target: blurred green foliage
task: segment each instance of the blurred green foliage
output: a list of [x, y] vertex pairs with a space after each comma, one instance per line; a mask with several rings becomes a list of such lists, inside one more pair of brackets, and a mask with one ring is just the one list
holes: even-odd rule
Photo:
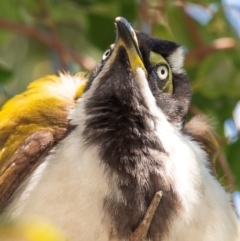
[[[115, 40], [114, 23], [115, 16], [122, 16], [128, 19], [136, 29], [146, 31], [157, 37], [173, 40], [182, 44], [186, 50], [186, 67], [193, 90], [192, 106], [190, 110], [190, 115], [204, 113], [210, 116], [215, 123], [223, 152], [226, 156], [236, 180], [235, 188], [240, 189], [240, 140], [230, 145], [224, 136], [223, 125], [226, 119], [231, 118], [233, 110], [240, 97], [240, 44], [238, 35], [227, 19], [225, 14], [224, 7], [220, 0], [189, 1], [125, 0], [120, 1], [114, 0], [25, 0], [9, 0], [0, 2], [0, 106], [4, 103], [8, 98], [24, 90], [29, 82], [44, 75], [55, 73], [62, 69], [67, 69], [73, 74], [83, 69], [91, 69], [95, 62], [99, 61], [103, 52]], [[197, 21], [188, 14], [194, 6], [201, 7], [210, 17], [209, 21], [202, 23]], [[220, 175], [228, 175], [219, 159], [217, 165]]]

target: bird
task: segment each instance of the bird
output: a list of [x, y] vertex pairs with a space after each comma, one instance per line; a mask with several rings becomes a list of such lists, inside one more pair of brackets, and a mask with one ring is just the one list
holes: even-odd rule
[[37, 217], [51, 223], [65, 234], [68, 240], [105, 241], [122, 241], [129, 240], [131, 235], [139, 226], [155, 194], [161, 190], [162, 196], [143, 241], [193, 241], [231, 241], [239, 240], [237, 219], [230, 197], [218, 181], [212, 167], [212, 161], [217, 151], [217, 142], [208, 120], [204, 117], [195, 117], [189, 122], [185, 122], [191, 100], [191, 89], [184, 66], [184, 52], [182, 46], [172, 41], [155, 38], [133, 29], [125, 18], [118, 16], [115, 20], [116, 32], [116, 40], [104, 53], [101, 61], [90, 75], [73, 76], [61, 73], [59, 77], [46, 77], [30, 84], [27, 91], [7, 102], [0, 112], [0, 118], [7, 121], [0, 124], [1, 142], [0, 165], [1, 169], [0, 184], [2, 215], [12, 220], [33, 220]]

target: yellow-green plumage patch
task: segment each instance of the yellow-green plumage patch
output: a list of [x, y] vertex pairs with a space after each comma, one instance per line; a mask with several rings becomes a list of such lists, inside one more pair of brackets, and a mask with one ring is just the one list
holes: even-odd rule
[[1, 188], [8, 179], [7, 171], [14, 161], [10, 159], [30, 136], [39, 131], [51, 133], [54, 143], [64, 137], [69, 128], [67, 117], [71, 108], [75, 107], [76, 101], [82, 94], [86, 85], [86, 79], [84, 75], [80, 74], [77, 76], [71, 76], [67, 74], [60, 74], [60, 76], [51, 75], [37, 80], [31, 83], [28, 87], [26, 91], [10, 99], [1, 109], [0, 113], [0, 195], [4, 195], [1, 192], [5, 188]]

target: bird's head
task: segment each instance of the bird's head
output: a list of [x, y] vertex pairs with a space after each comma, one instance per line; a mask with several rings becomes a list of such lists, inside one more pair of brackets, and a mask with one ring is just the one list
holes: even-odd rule
[[178, 44], [170, 41], [153, 38], [142, 32], [134, 31], [128, 22], [122, 17], [115, 18], [116, 32], [116, 39], [115, 44], [110, 45], [109, 49], [103, 54], [102, 61], [94, 71], [90, 77], [86, 92], [90, 91], [93, 95], [97, 96], [95, 100], [103, 103], [108, 101], [117, 103], [118, 102], [123, 105], [141, 109], [141, 106], [145, 106], [148, 109], [153, 108], [153, 102], [161, 110], [170, 122], [179, 126], [183, 123], [187, 113], [191, 96], [191, 92], [187, 77], [183, 67], [184, 56], [182, 47]]
[[[113, 192], [120, 190], [123, 200], [127, 200], [124, 209], [121, 209], [121, 203], [118, 199], [114, 208], [112, 198], [106, 200], [106, 204], [112, 210], [120, 210], [116, 222], [116, 227], [119, 227], [118, 233], [128, 233], [129, 227], [134, 229], [141, 218], [146, 209], [146, 204], [149, 203], [156, 191], [161, 190], [165, 193], [165, 199], [171, 209], [161, 209], [158, 214], [162, 217], [176, 211], [179, 207], [179, 200], [172, 191], [170, 187], [172, 182], [164, 163], [168, 163], [169, 154], [175, 143], [169, 144], [172, 140], [176, 140], [175, 134], [182, 123], [187, 113], [190, 99], [190, 87], [185, 73], [182, 67], [183, 63], [183, 52], [181, 47], [174, 42], [156, 39], [140, 32], [134, 31], [128, 22], [123, 18], [117, 17], [115, 21], [116, 29], [116, 41], [104, 54], [101, 62], [91, 75], [84, 94], [79, 101], [79, 105], [74, 112], [71, 123], [77, 125], [77, 136], [81, 136], [85, 145], [84, 151], [96, 147], [99, 158], [106, 166], [106, 172], [113, 181], [111, 188]], [[127, 215], [137, 206], [141, 207], [130, 218], [126, 220]], [[152, 174], [161, 169], [161, 178]], [[151, 226], [156, 227], [162, 226], [157, 223]], [[127, 239], [128, 234], [123, 238]], [[116, 214], [111, 214], [113, 218]]]

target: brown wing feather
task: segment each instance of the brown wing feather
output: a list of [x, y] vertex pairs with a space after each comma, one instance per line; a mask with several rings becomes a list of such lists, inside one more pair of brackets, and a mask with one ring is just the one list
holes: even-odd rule
[[194, 116], [184, 127], [183, 132], [192, 137], [192, 139], [196, 141], [200, 144], [207, 154], [212, 167], [214, 167], [214, 161], [218, 153], [219, 147], [214, 129], [208, 118], [205, 116]]
[[9, 165], [5, 170], [0, 177], [0, 210], [5, 206], [12, 195], [18, 187], [19, 183], [21, 183], [25, 178], [27, 176], [42, 162], [43, 158], [46, 154], [52, 147], [54, 143], [54, 141], [52, 133], [48, 131], [43, 130], [41, 131], [37, 131], [28, 137], [22, 144], [13, 154], [8, 161]]

